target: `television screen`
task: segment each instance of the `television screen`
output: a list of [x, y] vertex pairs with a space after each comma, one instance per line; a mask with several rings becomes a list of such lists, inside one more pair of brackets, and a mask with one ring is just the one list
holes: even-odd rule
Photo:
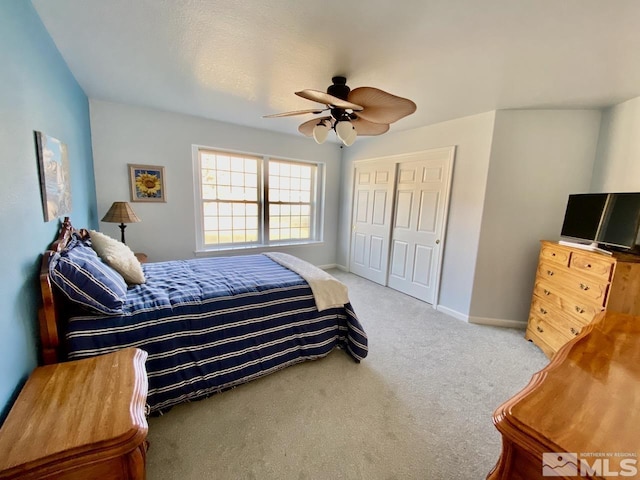
[[561, 236], [592, 242], [596, 240], [607, 200], [608, 194], [573, 194], [569, 196], [561, 233]]
[[601, 227], [596, 239], [597, 242], [607, 245], [628, 248], [634, 247], [638, 233], [638, 229], [640, 225], [640, 193], [614, 193], [609, 195], [608, 203], [604, 215]]

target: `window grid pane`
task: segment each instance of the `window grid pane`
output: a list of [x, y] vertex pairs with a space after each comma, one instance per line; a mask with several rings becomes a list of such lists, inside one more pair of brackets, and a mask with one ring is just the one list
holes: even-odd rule
[[269, 165], [269, 240], [274, 241], [284, 241], [307, 240], [312, 239], [313, 233], [311, 228], [312, 222], [312, 179], [315, 173], [316, 166], [311, 164], [301, 164], [283, 161], [270, 160]]
[[256, 243], [260, 240], [259, 229], [260, 200], [259, 195], [258, 165], [261, 159], [253, 157], [201, 150], [200, 153], [203, 224], [203, 236], [204, 244], [211, 246]]
[[258, 217], [257, 213], [258, 209], [258, 203], [253, 203], [205, 202], [203, 219], [204, 223], [205, 244], [209, 244], [219, 245], [241, 243], [254, 243], [259, 240]]
[[258, 201], [258, 179], [257, 166], [259, 159], [254, 158], [224, 157], [208, 153], [203, 155], [201, 183], [203, 200]]

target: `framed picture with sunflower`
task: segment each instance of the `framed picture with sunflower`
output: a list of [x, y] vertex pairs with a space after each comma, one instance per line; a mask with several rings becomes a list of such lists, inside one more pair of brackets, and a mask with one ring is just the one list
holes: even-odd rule
[[164, 167], [158, 166], [148, 165], [128, 164], [131, 196], [131, 202], [166, 202], [165, 181], [165, 174]]

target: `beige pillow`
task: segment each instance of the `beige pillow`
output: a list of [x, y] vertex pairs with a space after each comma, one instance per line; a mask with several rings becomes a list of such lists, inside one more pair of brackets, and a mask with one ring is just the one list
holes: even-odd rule
[[122, 276], [128, 284], [138, 284], [145, 283], [146, 281], [141, 265], [130, 248], [125, 244], [97, 231], [89, 230], [91, 242], [93, 248], [101, 259], [122, 275]]

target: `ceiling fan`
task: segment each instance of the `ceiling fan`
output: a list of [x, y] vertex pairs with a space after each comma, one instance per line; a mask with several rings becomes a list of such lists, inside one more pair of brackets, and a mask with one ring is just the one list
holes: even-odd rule
[[415, 112], [417, 107], [415, 103], [408, 99], [396, 96], [379, 89], [371, 87], [360, 87], [352, 90], [346, 84], [346, 78], [342, 76], [334, 76], [332, 80], [333, 84], [329, 86], [326, 93], [322, 91], [307, 89], [294, 93], [303, 98], [323, 104], [325, 108], [314, 108], [268, 115], [263, 118], [272, 118], [311, 114], [319, 115], [325, 112], [330, 114], [301, 123], [298, 129], [302, 134], [314, 138], [317, 143], [321, 144], [326, 140], [329, 130], [334, 130], [341, 141], [347, 146], [352, 145], [357, 136], [371, 136], [383, 134], [389, 130], [389, 124]]

